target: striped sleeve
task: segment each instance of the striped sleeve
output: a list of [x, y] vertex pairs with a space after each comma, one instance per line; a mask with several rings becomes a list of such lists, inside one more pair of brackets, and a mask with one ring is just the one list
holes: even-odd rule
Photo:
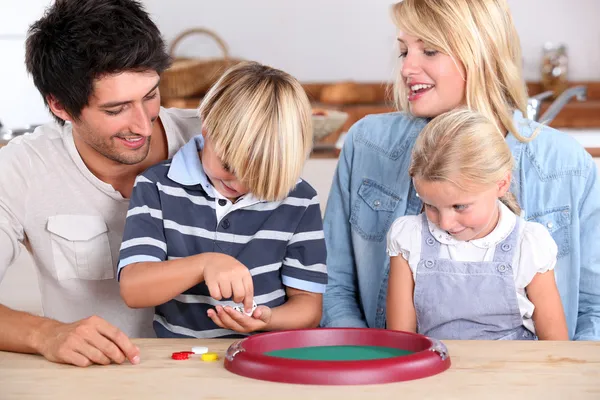
[[166, 260], [167, 249], [164, 232], [163, 217], [159, 193], [156, 183], [141, 174], [136, 179], [131, 197], [125, 225], [123, 239], [120, 250], [117, 278], [119, 280], [122, 269], [131, 264], [141, 262], [158, 262]]
[[326, 256], [326, 249], [323, 230], [321, 213], [317, 196], [315, 196], [312, 200], [310, 205], [306, 208], [303, 216], [299, 223], [295, 232], [288, 243], [286, 254], [282, 268], [282, 281], [285, 286], [292, 287], [296, 289], [317, 293], [324, 293], [327, 283]]

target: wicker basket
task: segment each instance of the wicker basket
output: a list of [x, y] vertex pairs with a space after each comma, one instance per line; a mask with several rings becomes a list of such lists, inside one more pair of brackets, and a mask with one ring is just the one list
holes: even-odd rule
[[[225, 71], [228, 68], [242, 60], [230, 58], [228, 49], [226, 43], [215, 33], [207, 29], [199, 28], [195, 28], [184, 31], [175, 38], [170, 47], [169, 53], [173, 61], [172, 66], [161, 74], [160, 86], [161, 96], [165, 98], [184, 97], [197, 96], [205, 93], [218, 79]], [[222, 58], [205, 59], [174, 57], [174, 53], [177, 45], [186, 37], [195, 34], [208, 35], [215, 41], [223, 53]]]

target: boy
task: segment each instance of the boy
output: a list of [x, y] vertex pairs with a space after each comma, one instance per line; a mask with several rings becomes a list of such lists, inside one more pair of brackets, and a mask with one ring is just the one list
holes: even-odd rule
[[[298, 178], [312, 145], [311, 108], [305, 92], [296, 80], [284, 72], [256, 63], [241, 63], [227, 71], [204, 98], [199, 110], [203, 126], [202, 134], [183, 147], [172, 160], [153, 167], [137, 178], [130, 204], [121, 251], [118, 276], [122, 297], [131, 308], [155, 306], [154, 327], [158, 337], [227, 337], [257, 331], [317, 327], [321, 317], [322, 297], [327, 281], [325, 262], [326, 254], [319, 203], [314, 188]], [[243, 303], [245, 314], [232, 309], [233, 302]], [[253, 311], [253, 302], [260, 306]]]

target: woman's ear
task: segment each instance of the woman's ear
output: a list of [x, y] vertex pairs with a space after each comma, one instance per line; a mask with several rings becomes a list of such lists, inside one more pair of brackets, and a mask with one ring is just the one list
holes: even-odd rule
[[500, 198], [502, 197], [509, 191], [511, 182], [512, 174], [510, 170], [502, 179], [497, 182], [497, 186], [498, 190], [497, 193], [497, 197]]

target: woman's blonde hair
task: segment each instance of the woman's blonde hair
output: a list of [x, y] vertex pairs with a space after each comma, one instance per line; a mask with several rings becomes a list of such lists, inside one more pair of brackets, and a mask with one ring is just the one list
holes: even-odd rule
[[[480, 113], [463, 108], [459, 108], [442, 114], [436, 117], [428, 124], [418, 136], [413, 149], [409, 170], [409, 174], [412, 178], [430, 181], [443, 181], [450, 182], [465, 191], [472, 191], [482, 187], [488, 187], [495, 184], [506, 177], [513, 170], [513, 158], [510, 150], [504, 138], [498, 131], [494, 123]], [[512, 211], [519, 216], [521, 211], [515, 196], [508, 191], [500, 200]]]
[[[519, 141], [526, 142], [532, 140], [519, 134], [513, 122], [513, 110], [519, 110], [526, 116], [527, 102], [527, 91], [522, 72], [522, 58], [519, 38], [511, 16], [509, 8], [505, 0], [404, 0], [392, 6], [393, 19], [399, 29], [422, 40], [425, 45], [449, 55], [457, 62], [463, 65], [466, 71], [466, 107], [478, 111], [493, 122], [501, 132], [511, 132]], [[394, 88], [395, 101], [398, 108], [408, 111], [407, 89], [400, 74], [398, 74]]]
[[241, 183], [247, 186], [248, 190], [260, 199], [271, 201], [281, 200], [287, 196], [297, 183], [304, 164], [312, 148], [313, 138], [311, 106], [305, 91], [297, 80], [285, 72], [254, 62], [242, 62], [227, 70], [204, 97], [199, 107], [199, 112], [206, 139], [211, 141], [217, 155]]

